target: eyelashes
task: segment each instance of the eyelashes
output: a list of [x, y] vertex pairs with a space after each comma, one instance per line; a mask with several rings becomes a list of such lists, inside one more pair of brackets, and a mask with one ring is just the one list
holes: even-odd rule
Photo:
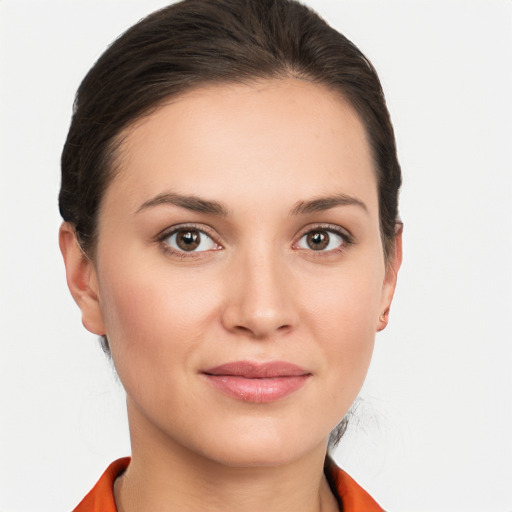
[[301, 249], [310, 250], [316, 252], [324, 252], [339, 251], [353, 243], [353, 238], [336, 226], [332, 226], [328, 227], [318, 227], [309, 230], [303, 234], [295, 245], [297, 248]]
[[[157, 236], [156, 241], [166, 253], [182, 258], [203, 256], [207, 253], [225, 249], [217, 240], [217, 237], [211, 229], [205, 225], [189, 224], [181, 224], [170, 228]], [[352, 235], [345, 229], [339, 226], [330, 224], [318, 224], [314, 226], [309, 226], [301, 231], [296, 242], [292, 243], [292, 249], [308, 252], [315, 256], [330, 255], [343, 252], [351, 245], [355, 243]]]
[[221, 245], [215, 241], [215, 236], [210, 229], [203, 225], [189, 224], [182, 224], [166, 230], [156, 237], [156, 241], [162, 248], [165, 253], [183, 258], [190, 257], [198, 257], [203, 253], [224, 249]]
[[202, 252], [222, 249], [210, 236], [203, 231], [195, 228], [189, 228], [185, 227], [171, 232], [164, 240], [169, 247], [175, 251], [192, 252]]

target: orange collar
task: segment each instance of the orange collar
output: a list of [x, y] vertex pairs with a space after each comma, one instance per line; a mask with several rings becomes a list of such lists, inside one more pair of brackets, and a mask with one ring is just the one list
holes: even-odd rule
[[[73, 512], [117, 512], [113, 492], [113, 486], [115, 479], [123, 473], [129, 465], [130, 459], [128, 456], [117, 460], [112, 463], [103, 474], [97, 483], [74, 510]], [[367, 492], [363, 489], [345, 472], [333, 464], [329, 464], [329, 469], [332, 479], [343, 505], [343, 512], [382, 512], [383, 510], [370, 496]]]

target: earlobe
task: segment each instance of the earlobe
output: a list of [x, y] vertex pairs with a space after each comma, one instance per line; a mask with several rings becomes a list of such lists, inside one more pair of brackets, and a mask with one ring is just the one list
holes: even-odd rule
[[389, 261], [386, 264], [386, 270], [385, 279], [383, 285], [381, 304], [381, 313], [378, 320], [376, 329], [378, 333], [383, 330], [387, 326], [389, 319], [389, 313], [396, 286], [398, 272], [402, 262], [402, 239], [403, 223], [397, 223], [395, 230], [394, 250]]
[[61, 226], [59, 232], [59, 245], [63, 257], [66, 270], [66, 276], [68, 287], [75, 301], [79, 307], [82, 313], [82, 322], [86, 329], [95, 334], [100, 335], [106, 334], [104, 322], [99, 300], [99, 293], [97, 276], [95, 268], [92, 261], [84, 253], [77, 240], [74, 228], [70, 223], [64, 222]]

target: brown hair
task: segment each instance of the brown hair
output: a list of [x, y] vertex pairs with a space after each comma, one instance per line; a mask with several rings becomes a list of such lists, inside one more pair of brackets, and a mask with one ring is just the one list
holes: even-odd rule
[[61, 216], [74, 225], [79, 241], [86, 252], [94, 248], [98, 210], [105, 190], [113, 176], [116, 138], [123, 129], [170, 97], [207, 83], [242, 82], [257, 78], [302, 77], [327, 86], [343, 95], [353, 106], [364, 123], [373, 153], [378, 182], [381, 231], [386, 256], [392, 251], [398, 212], [398, 193], [401, 182], [400, 168], [397, 159], [394, 135], [379, 79], [371, 63], [347, 38], [330, 27], [315, 12], [291, 0], [185, 0], [153, 13], [128, 30], [111, 45], [85, 77], [77, 92], [71, 126], [62, 154], [62, 176], [59, 204]]
[[[398, 213], [398, 195], [401, 179], [393, 130], [380, 82], [373, 66], [357, 47], [308, 8], [292, 0], [183, 0], [149, 15], [120, 36], [105, 52], [86, 75], [77, 92], [71, 126], [62, 154], [62, 179], [58, 205], [63, 219], [74, 225], [79, 243], [87, 254], [93, 255], [97, 232], [97, 217], [102, 197], [116, 171], [115, 158], [120, 133], [140, 117], [155, 109], [170, 97], [178, 95], [205, 84], [243, 82], [266, 78], [299, 77], [321, 84], [337, 92], [350, 102], [364, 124], [373, 155], [377, 178], [381, 235], [386, 259], [392, 254]], [[103, 337], [103, 348], [108, 352], [108, 341]]]

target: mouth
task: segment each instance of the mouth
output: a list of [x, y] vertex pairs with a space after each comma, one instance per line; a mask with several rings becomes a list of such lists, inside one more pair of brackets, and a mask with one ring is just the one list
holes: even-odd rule
[[247, 361], [237, 361], [210, 368], [201, 372], [209, 383], [227, 396], [241, 401], [257, 403], [266, 403], [275, 401], [289, 395], [302, 387], [312, 374], [299, 366], [283, 361], [273, 361], [265, 363], [258, 363]]

